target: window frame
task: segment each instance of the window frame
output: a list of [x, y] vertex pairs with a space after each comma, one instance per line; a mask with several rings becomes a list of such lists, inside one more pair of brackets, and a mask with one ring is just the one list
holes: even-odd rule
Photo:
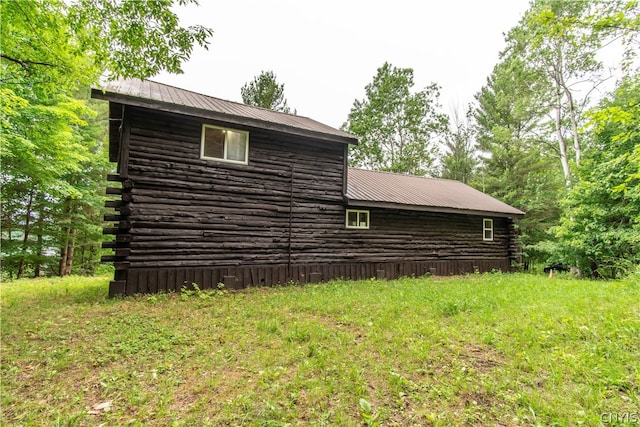
[[[350, 229], [370, 229], [370, 210], [354, 209], [346, 209], [345, 216], [345, 228]], [[352, 226], [354, 225], [349, 225], [349, 214], [354, 212], [357, 216], [357, 221], [358, 225]], [[362, 213], [366, 214], [366, 225], [361, 225], [360, 218], [360, 214], [364, 214]]]
[[[483, 241], [493, 241], [494, 239], [494, 222], [492, 218], [483, 218], [482, 227], [482, 233]], [[487, 237], [487, 232], [490, 232], [490, 237]], [[487, 224], [489, 224], [488, 228]]]
[[[248, 165], [249, 156], [249, 132], [247, 131], [226, 127], [207, 124], [203, 124], [201, 133], [200, 154], [200, 158], [206, 160], [225, 162], [230, 163]], [[224, 131], [231, 131], [245, 136], [244, 159], [243, 161], [239, 160], [228, 159], [228, 145], [225, 138], [223, 145], [223, 158], [206, 156], [205, 153], [205, 137], [207, 128], [216, 129]]]

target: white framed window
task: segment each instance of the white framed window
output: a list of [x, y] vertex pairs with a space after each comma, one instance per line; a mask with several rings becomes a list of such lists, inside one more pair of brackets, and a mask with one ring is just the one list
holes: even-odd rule
[[369, 217], [370, 215], [368, 210], [355, 210], [347, 209], [346, 212], [345, 224], [346, 228], [369, 229]]
[[209, 125], [203, 125], [202, 129], [201, 146], [201, 158], [206, 159], [217, 160], [235, 163], [244, 164], [248, 164], [249, 133], [245, 131], [231, 129]]
[[483, 240], [486, 241], [493, 241], [493, 231], [494, 233], [493, 224], [493, 219], [484, 218], [483, 221]]

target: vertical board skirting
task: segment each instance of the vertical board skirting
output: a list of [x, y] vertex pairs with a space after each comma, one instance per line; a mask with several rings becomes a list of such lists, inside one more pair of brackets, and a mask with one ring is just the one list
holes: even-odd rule
[[434, 261], [407, 263], [376, 263], [293, 265], [256, 266], [240, 267], [209, 267], [150, 269], [129, 269], [125, 287], [120, 281], [112, 281], [110, 287], [109, 296], [144, 294], [163, 292], [178, 292], [183, 288], [193, 290], [196, 284], [200, 290], [218, 288], [222, 282], [225, 289], [236, 290], [249, 287], [283, 285], [294, 283], [302, 284], [324, 282], [335, 279], [360, 280], [373, 278], [384, 279], [395, 279], [401, 277], [419, 277], [429, 274], [441, 276], [480, 273], [495, 271], [512, 271], [508, 261], [498, 259], [494, 260], [466, 260]]

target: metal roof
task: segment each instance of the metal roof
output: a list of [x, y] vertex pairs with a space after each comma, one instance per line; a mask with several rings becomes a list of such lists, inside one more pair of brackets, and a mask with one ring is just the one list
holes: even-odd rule
[[148, 80], [132, 79], [126, 79], [103, 83], [102, 88], [93, 88], [92, 97], [128, 105], [132, 105], [205, 118], [288, 133], [298, 135], [353, 144], [357, 144], [357, 138], [350, 134], [323, 124], [307, 117], [283, 113], [230, 101], [182, 89]]
[[523, 216], [523, 212], [486, 194], [458, 181], [406, 175], [352, 168], [348, 168], [348, 172], [346, 197], [349, 205], [356, 206], [366, 206], [431, 211], [474, 214], [492, 214], [498, 216]]

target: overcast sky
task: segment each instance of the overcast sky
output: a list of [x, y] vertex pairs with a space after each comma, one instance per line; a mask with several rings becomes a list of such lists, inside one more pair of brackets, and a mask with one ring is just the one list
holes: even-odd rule
[[264, 70], [273, 70], [279, 82], [284, 84], [288, 105], [297, 110], [297, 114], [309, 117], [334, 127], [340, 127], [346, 120], [355, 99], [364, 99], [364, 87], [372, 81], [377, 70], [386, 60], [394, 66], [414, 69], [415, 90], [419, 90], [433, 82], [441, 86], [440, 102], [446, 114], [457, 108], [464, 110], [486, 81], [498, 59], [498, 54], [504, 47], [504, 33], [516, 25], [528, 7], [528, 0], [373, 0], [367, 1], [345, 0], [230, 0], [226, 1], [200, 0], [200, 6], [181, 7], [177, 10], [183, 25], [202, 24], [215, 30], [208, 50], [198, 49], [193, 52], [190, 62], [183, 65], [183, 75], [160, 74], [152, 80], [228, 100], [241, 102], [240, 88]]

